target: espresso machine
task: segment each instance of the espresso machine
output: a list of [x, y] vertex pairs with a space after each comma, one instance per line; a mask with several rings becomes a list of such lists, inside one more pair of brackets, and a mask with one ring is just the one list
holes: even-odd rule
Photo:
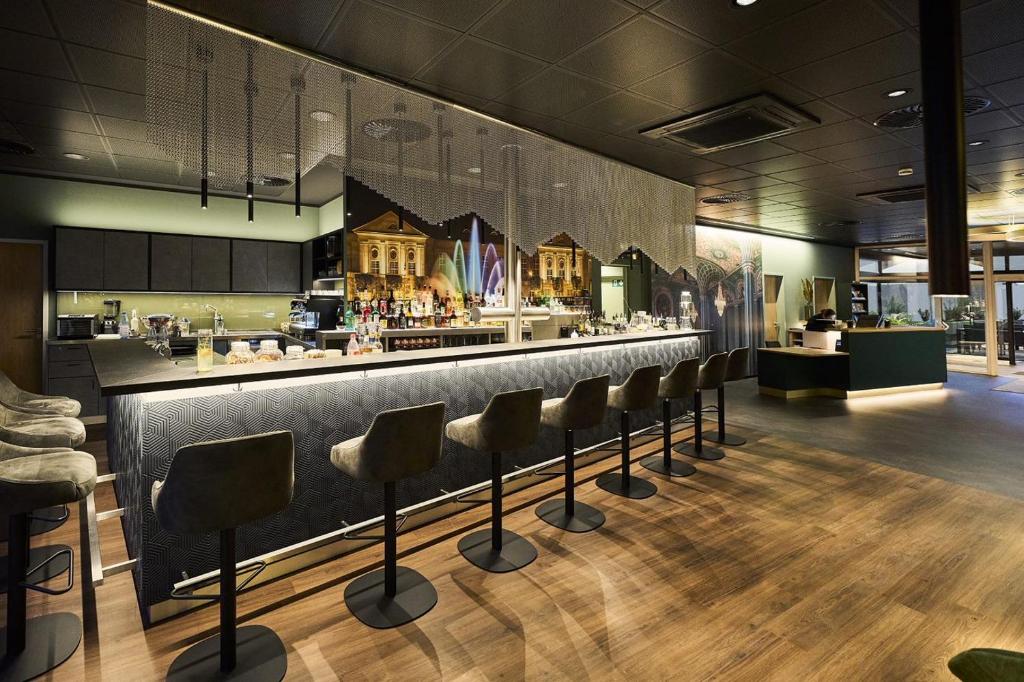
[[116, 299], [107, 299], [103, 301], [104, 307], [104, 313], [101, 328], [101, 333], [106, 334], [118, 334], [118, 328], [121, 305], [121, 301]]

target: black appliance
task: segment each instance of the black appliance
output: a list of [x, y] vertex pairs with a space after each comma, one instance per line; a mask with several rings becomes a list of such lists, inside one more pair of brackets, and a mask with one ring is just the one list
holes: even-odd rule
[[57, 339], [92, 339], [98, 334], [98, 322], [96, 314], [63, 314], [57, 316]]
[[306, 299], [305, 312], [315, 312], [319, 314], [318, 330], [335, 330], [338, 326], [338, 309], [340, 305], [344, 304], [345, 300], [344, 296], [332, 295], [321, 295], [311, 294]]

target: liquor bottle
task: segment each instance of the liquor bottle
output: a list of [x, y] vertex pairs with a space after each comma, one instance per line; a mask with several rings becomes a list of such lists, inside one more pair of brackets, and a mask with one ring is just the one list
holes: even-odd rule
[[398, 304], [398, 329], [407, 329], [407, 320], [403, 306], [400, 304]]
[[434, 311], [434, 326], [440, 328], [441, 326], [441, 312], [439, 307], [435, 306]]
[[432, 302], [435, 309], [439, 306], [440, 300], [438, 293], [436, 289], [434, 289], [433, 291]]
[[355, 320], [353, 309], [347, 306], [344, 306], [344, 324], [345, 328], [349, 330], [354, 329], [354, 318]]
[[347, 348], [347, 354], [351, 356], [360, 355], [360, 347], [358, 342], [356, 338], [356, 334], [353, 333], [350, 338]]
[[388, 309], [393, 311], [396, 303], [393, 290], [391, 290], [388, 297], [387, 301]]
[[362, 316], [364, 324], [369, 323], [372, 311], [370, 306], [369, 299], [366, 299], [363, 304]]

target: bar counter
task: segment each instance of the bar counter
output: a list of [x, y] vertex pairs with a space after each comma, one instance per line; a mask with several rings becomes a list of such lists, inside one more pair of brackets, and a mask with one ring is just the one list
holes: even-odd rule
[[[389, 409], [440, 401], [446, 404], [446, 421], [481, 412], [493, 394], [541, 385], [547, 397], [563, 396], [577, 379], [608, 373], [613, 384], [622, 382], [633, 368], [657, 363], [665, 373], [680, 359], [702, 356], [707, 332], [688, 330], [616, 335], [368, 355], [331, 360], [302, 360], [250, 365], [220, 365], [200, 376], [192, 358], [173, 364], [139, 340], [88, 343], [102, 392], [108, 399], [107, 452], [123, 517], [128, 554], [137, 561], [133, 571], [144, 623], [156, 622], [196, 603], [170, 600], [170, 593], [183, 574], [198, 576], [215, 569], [217, 535], [181, 537], [161, 530], [149, 501], [152, 484], [164, 478], [175, 450], [190, 443], [289, 429], [295, 438], [295, 489], [292, 503], [284, 512], [238, 530], [238, 561], [279, 552], [287, 552], [292, 570], [302, 565], [295, 547], [314, 545], [345, 527], [375, 520], [381, 513], [381, 489], [347, 478], [329, 463], [331, 446], [364, 433], [377, 413]], [[490, 459], [445, 440], [441, 462], [431, 472], [398, 484], [399, 509], [428, 504], [489, 480]], [[532, 467], [560, 456], [563, 434], [543, 428], [535, 446], [503, 457], [506, 472]], [[577, 448], [584, 448], [617, 437], [618, 414], [608, 413], [603, 425], [577, 435]], [[635, 429], [651, 426], [660, 417], [658, 408], [632, 415]], [[324, 552], [309, 555], [319, 562], [333, 555]]]

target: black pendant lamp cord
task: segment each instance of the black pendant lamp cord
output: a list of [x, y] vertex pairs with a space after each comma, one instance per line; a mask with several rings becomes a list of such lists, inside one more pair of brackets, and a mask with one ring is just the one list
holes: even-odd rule
[[294, 118], [295, 122], [294, 139], [295, 184], [295, 197], [294, 201], [296, 218], [301, 216], [301, 106], [300, 95], [297, 90], [294, 97]]
[[246, 41], [247, 75], [245, 86], [246, 104], [246, 139], [247, 143], [246, 170], [246, 190], [248, 201], [248, 221], [253, 223], [254, 217], [254, 151], [253, 147], [254, 123], [254, 101], [256, 86], [254, 76], [254, 54], [255, 46]]
[[202, 127], [201, 135], [202, 139], [201, 150], [201, 208], [206, 209], [208, 206], [208, 179], [209, 175], [208, 160], [208, 137], [209, 133], [208, 122], [209, 70], [204, 68], [202, 83], [202, 95], [203, 99], [201, 127]]

